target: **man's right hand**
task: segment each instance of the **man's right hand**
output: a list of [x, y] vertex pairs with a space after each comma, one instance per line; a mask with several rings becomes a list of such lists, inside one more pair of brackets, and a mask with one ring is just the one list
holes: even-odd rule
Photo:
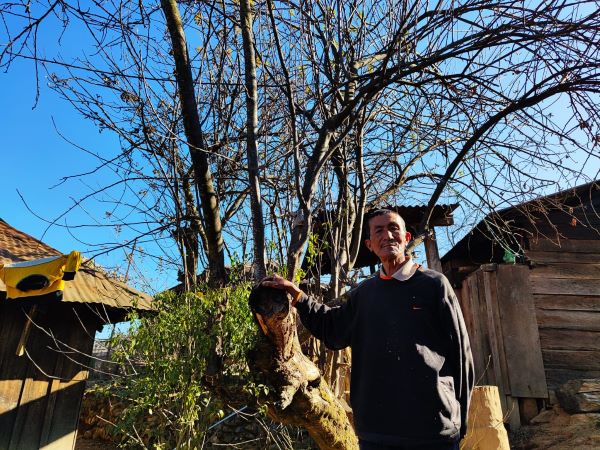
[[296, 285], [292, 282], [276, 274], [272, 276], [261, 279], [260, 285], [267, 287], [285, 290], [291, 295], [293, 300], [293, 304], [295, 303], [302, 293], [302, 290]]

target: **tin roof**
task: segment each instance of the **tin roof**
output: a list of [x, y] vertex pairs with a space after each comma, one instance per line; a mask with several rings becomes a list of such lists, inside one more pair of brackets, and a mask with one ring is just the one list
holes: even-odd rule
[[[152, 298], [148, 295], [134, 289], [110, 276], [90, 260], [84, 260], [74, 280], [66, 283], [63, 293], [62, 301], [67, 302], [100, 304], [115, 308], [150, 310]], [[59, 255], [60, 252], [37, 239], [12, 227], [0, 219], [0, 264], [4, 264], [25, 261]], [[0, 279], [0, 291], [5, 297], [6, 287]]]
[[[397, 212], [404, 220], [408, 231], [414, 235], [418, 234], [415, 231], [418, 227], [428, 209], [425, 205], [402, 205], [398, 206], [390, 205], [382, 205], [382, 208], [389, 209]], [[456, 204], [444, 204], [440, 205], [436, 205], [431, 212], [429, 222], [429, 226], [449, 226], [454, 224], [453, 211], [460, 205]], [[359, 249], [359, 252], [353, 268], [359, 268], [373, 266], [379, 263], [379, 259], [366, 246], [362, 238]], [[321, 209], [314, 219], [314, 224], [313, 231], [318, 242], [327, 242], [327, 227], [322, 225], [328, 221], [327, 215]], [[328, 252], [322, 252], [319, 256], [315, 268], [318, 267], [321, 274], [327, 274], [331, 273], [331, 261]], [[309, 268], [308, 261], [305, 259], [302, 266], [303, 270], [315, 270]], [[368, 211], [363, 218], [363, 227], [367, 226]]]
[[505, 249], [497, 243], [502, 240], [505, 245], [514, 244], [519, 240], [540, 237], [557, 241], [561, 238], [594, 240], [600, 237], [600, 179], [591, 182], [540, 197], [487, 214], [483, 219], [441, 258], [443, 265], [454, 260], [463, 260], [472, 262], [476, 265], [492, 262], [501, 262]]

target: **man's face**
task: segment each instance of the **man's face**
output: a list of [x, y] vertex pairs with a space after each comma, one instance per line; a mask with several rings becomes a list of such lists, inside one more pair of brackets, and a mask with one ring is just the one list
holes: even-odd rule
[[406, 246], [411, 238], [411, 234], [403, 229], [402, 223], [400, 218], [395, 212], [374, 217], [369, 222], [370, 238], [365, 240], [366, 246], [382, 261], [397, 260], [399, 263], [405, 259], [405, 252]]

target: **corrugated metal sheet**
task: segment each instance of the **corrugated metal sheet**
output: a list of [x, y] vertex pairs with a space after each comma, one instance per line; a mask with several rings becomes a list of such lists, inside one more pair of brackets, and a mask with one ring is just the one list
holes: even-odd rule
[[[66, 286], [63, 295], [63, 301], [69, 302], [101, 304], [117, 308], [132, 308], [144, 310], [152, 309], [151, 304], [152, 298], [148, 295], [134, 289], [108, 275], [91, 261], [87, 260], [82, 265], [74, 280], [66, 282]], [[48, 257], [62, 254], [60, 252], [27, 234], [20, 231], [0, 220], [0, 263], [4, 264]], [[4, 283], [0, 280], [0, 291], [7, 291]]]

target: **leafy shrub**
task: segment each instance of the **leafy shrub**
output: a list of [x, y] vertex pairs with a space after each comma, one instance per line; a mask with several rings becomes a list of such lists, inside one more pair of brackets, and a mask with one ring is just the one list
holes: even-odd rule
[[154, 303], [156, 314], [140, 316], [133, 312], [130, 318], [133, 324], [127, 334], [116, 337], [114, 358], [122, 365], [123, 376], [116, 379], [113, 391], [126, 401], [127, 406], [117, 426], [118, 433], [126, 436], [125, 445], [144, 446], [157, 449], [190, 448], [199, 448], [208, 425], [223, 415], [219, 402], [215, 400], [204, 382], [208, 362], [218, 347], [224, 362], [224, 375], [235, 376], [243, 379], [248, 376], [246, 354], [253, 344], [256, 336], [256, 329], [247, 303], [250, 287], [249, 283], [241, 283], [230, 287], [178, 294], [168, 292], [157, 297]]

